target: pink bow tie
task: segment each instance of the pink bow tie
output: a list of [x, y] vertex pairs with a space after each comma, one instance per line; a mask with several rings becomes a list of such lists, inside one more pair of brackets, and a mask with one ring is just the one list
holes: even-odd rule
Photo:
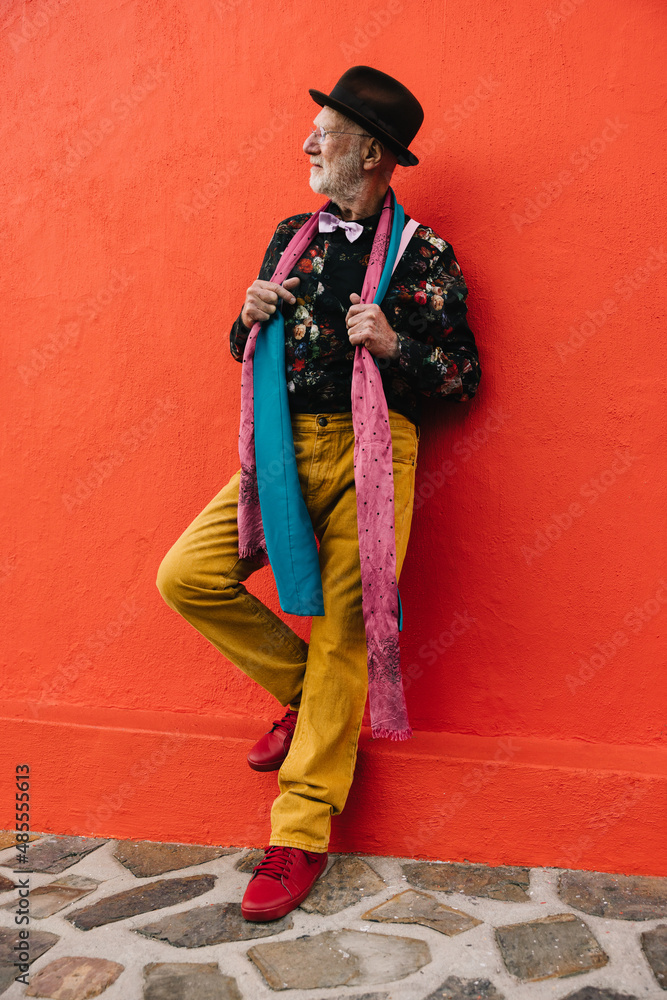
[[337, 228], [341, 228], [345, 231], [348, 241], [352, 242], [360, 236], [364, 228], [361, 224], [354, 222], [347, 222], [340, 219], [331, 213], [321, 212], [319, 216], [319, 232], [332, 232]]

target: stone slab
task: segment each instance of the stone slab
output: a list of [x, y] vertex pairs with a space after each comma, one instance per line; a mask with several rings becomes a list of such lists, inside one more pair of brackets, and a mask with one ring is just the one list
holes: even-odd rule
[[212, 873], [178, 878], [162, 879], [133, 888], [102, 899], [86, 907], [79, 908], [71, 913], [64, 915], [66, 919], [81, 930], [89, 930], [95, 927], [149, 911], [181, 903], [209, 891], [213, 888], [216, 878]]
[[107, 843], [107, 839], [70, 836], [56, 836], [48, 835], [40, 838], [36, 844], [29, 846], [26, 852], [26, 863], [21, 865], [21, 871], [26, 872], [40, 872], [57, 874], [75, 864], [87, 855], [98, 848]]
[[[16, 845], [16, 831], [0, 831], [0, 852]], [[28, 843], [40, 839], [41, 834], [33, 833], [28, 833]]]
[[184, 844], [158, 843], [146, 841], [120, 840], [112, 853], [115, 858], [138, 878], [153, 877], [172, 871], [179, 870], [214, 860], [225, 855], [238, 853], [239, 849]]
[[293, 941], [267, 943], [253, 946], [247, 953], [264, 977], [269, 986], [274, 990], [323, 988], [341, 986], [370, 985], [400, 980], [417, 971], [432, 960], [427, 943], [418, 939], [361, 932], [348, 929], [343, 929], [300, 938]]
[[[18, 960], [16, 946], [24, 942], [19, 935], [20, 928], [13, 930], [5, 928], [0, 928], [0, 995], [9, 989], [17, 975], [21, 974], [20, 969], [13, 964]], [[60, 940], [59, 935], [49, 932], [30, 929], [29, 946], [29, 952], [27, 958], [27, 965], [32, 963]]]
[[[102, 883], [98, 880], [72, 874], [68, 876], [64, 876], [46, 885], [30, 890], [28, 897], [29, 903], [29, 912], [31, 919], [42, 919], [55, 913], [93, 891]], [[4, 904], [0, 908], [11, 910], [16, 907], [16, 899]]]
[[25, 996], [46, 997], [52, 1000], [86, 1000], [99, 995], [118, 979], [125, 967], [119, 963], [101, 958], [72, 956], [64, 956], [50, 963], [30, 978], [30, 984], [25, 991]]
[[[20, 928], [15, 930], [0, 927], [0, 965], [12, 965], [17, 959], [16, 946], [25, 940], [19, 937]], [[28, 964], [32, 963], [60, 940], [60, 936], [50, 932], [30, 929]]]
[[466, 913], [440, 903], [433, 896], [414, 890], [406, 890], [363, 914], [363, 919], [381, 922], [418, 924], [429, 927], [448, 936], [455, 936], [483, 922]]
[[150, 963], [144, 967], [145, 980], [142, 1000], [244, 1000], [234, 978], [221, 973], [217, 963]]
[[185, 911], [169, 915], [160, 920], [134, 929], [138, 933], [144, 936], [163, 941], [175, 947], [193, 948], [233, 941], [238, 941], [271, 936], [293, 928], [293, 918], [289, 914], [281, 919], [264, 922], [256, 922], [246, 921], [242, 916], [240, 903], [229, 902], [192, 908]]
[[18, 969], [12, 966], [6, 965], [0, 965], [0, 994], [4, 993], [12, 984], [17, 974], [20, 974]]
[[449, 976], [438, 988], [428, 995], [424, 1000], [504, 1000], [504, 997], [488, 979], [462, 979], [456, 976]]
[[589, 914], [616, 919], [643, 920], [667, 917], [667, 878], [659, 877], [611, 874], [588, 871], [575, 870], [562, 872], [559, 877], [558, 895], [567, 905]]
[[331, 915], [355, 904], [364, 897], [375, 895], [385, 888], [385, 882], [362, 858], [344, 855], [336, 858], [326, 873], [314, 885], [305, 901], [301, 905], [301, 909], [310, 913], [316, 912], [325, 915]]
[[561, 1000], [638, 1000], [637, 996], [624, 993], [620, 993], [613, 989], [605, 988], [601, 988], [589, 985], [582, 988], [573, 993], [568, 994]]
[[450, 892], [461, 892], [466, 895], [515, 902], [526, 902], [531, 900], [528, 891], [530, 880], [530, 869], [525, 867], [507, 866], [493, 867], [479, 864], [416, 862], [402, 865], [403, 872], [410, 884], [422, 889]]
[[655, 928], [641, 934], [641, 945], [645, 956], [658, 984], [663, 990], [667, 990], [667, 925], [660, 924]]
[[351, 995], [340, 995], [333, 997], [327, 997], [326, 1000], [390, 1000], [388, 993], [364, 993], [363, 995], [359, 994]]
[[265, 854], [265, 851], [261, 849], [252, 849], [234, 864], [234, 868], [239, 871], [245, 873], [252, 873], [253, 869], [263, 858]]
[[586, 924], [572, 913], [551, 915], [528, 922], [497, 927], [495, 931], [497, 941], [505, 964], [509, 972], [524, 981], [539, 981], [550, 978], [568, 976], [602, 967], [610, 960]]

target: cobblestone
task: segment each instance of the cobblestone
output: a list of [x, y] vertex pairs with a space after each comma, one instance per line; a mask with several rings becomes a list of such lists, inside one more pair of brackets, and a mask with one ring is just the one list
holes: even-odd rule
[[[30, 918], [42, 919], [55, 913], [95, 890], [101, 881], [74, 875], [60, 877], [52, 882], [31, 890], [28, 896]], [[17, 898], [13, 898], [10, 902], [1, 905], [3, 909], [14, 910], [17, 904]]]
[[464, 912], [442, 904], [427, 894], [412, 890], [407, 890], [363, 914], [363, 919], [375, 921], [418, 924], [429, 927], [446, 935], [451, 936], [464, 932], [482, 922]]
[[628, 920], [642, 920], [667, 917], [667, 878], [619, 875], [582, 871], [567, 871], [560, 874], [558, 891], [560, 898], [571, 906], [588, 914]]
[[152, 963], [144, 969], [146, 980], [142, 1000], [243, 1000], [235, 979], [222, 974], [216, 963]]
[[26, 991], [26, 996], [47, 997], [56, 1000], [87, 1000], [104, 992], [118, 977], [124, 969], [122, 964], [104, 959], [89, 957], [64, 956], [51, 962], [34, 976]]
[[233, 941], [237, 941], [272, 936], [292, 928], [293, 920], [291, 915], [269, 922], [250, 922], [243, 919], [240, 903], [222, 903], [194, 908], [165, 917], [161, 920], [135, 929], [138, 934], [168, 942], [171, 946], [193, 948]]
[[324, 915], [331, 915], [355, 904], [364, 897], [375, 895], [385, 887], [385, 883], [365, 861], [355, 856], [339, 856], [314, 886], [306, 900], [301, 904], [301, 908], [307, 912], [317, 912]]
[[425, 863], [404, 864], [403, 869], [408, 881], [419, 888], [452, 892], [461, 892], [470, 896], [479, 896], [507, 901], [521, 902], [528, 901], [529, 869], [505, 866], [496, 868], [484, 865], [451, 863]]
[[113, 855], [138, 878], [151, 877], [205, 863], [225, 855], [238, 853], [238, 849], [221, 848], [192, 845], [167, 844], [127, 840], [119, 841]]
[[661, 925], [652, 930], [642, 933], [641, 937], [642, 949], [661, 989], [667, 990], [667, 925]]
[[311, 989], [319, 987], [381, 983], [404, 979], [431, 961], [431, 954], [427, 944], [418, 939], [377, 934], [366, 934], [350, 929], [327, 931], [295, 940], [257, 945], [249, 950], [248, 955], [257, 966], [272, 989]]
[[429, 995], [425, 1000], [504, 1000], [503, 995], [497, 991], [493, 984], [487, 979], [463, 980], [456, 976], [451, 976], [438, 988]]
[[514, 975], [523, 980], [533, 981], [556, 977], [570, 976], [579, 972], [595, 969], [607, 963], [609, 959], [584, 921], [570, 913], [547, 916], [531, 922], [515, 924], [496, 928], [496, 936], [507, 968]]
[[97, 902], [74, 911], [64, 917], [80, 929], [87, 930], [131, 916], [183, 902], [209, 891], [213, 888], [215, 876], [211, 875], [194, 876], [161, 880], [147, 884], [104, 898]]
[[26, 854], [26, 861], [21, 866], [22, 872], [41, 872], [58, 873], [72, 866], [93, 851], [108, 842], [104, 839], [69, 836], [52, 836], [39, 837], [38, 842], [33, 845], [29, 845]]

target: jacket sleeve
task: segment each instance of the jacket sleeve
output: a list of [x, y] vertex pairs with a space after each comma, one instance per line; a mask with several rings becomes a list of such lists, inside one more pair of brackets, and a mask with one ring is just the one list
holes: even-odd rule
[[[242, 362], [246, 342], [251, 329], [244, 325], [241, 318], [242, 309], [230, 330], [230, 351], [233, 358], [238, 361]], [[259, 280], [270, 280], [275, 269], [282, 250], [280, 246], [279, 231], [278, 227], [266, 251], [258, 276]]]
[[481, 370], [474, 336], [467, 322], [467, 308], [466, 301], [468, 290], [453, 250], [448, 243], [445, 248], [432, 260], [425, 281], [414, 282], [408, 289], [410, 302], [396, 316], [389, 319], [398, 336], [400, 353], [397, 359], [391, 360], [390, 367], [401, 374], [417, 392], [427, 396], [446, 396], [457, 402], [466, 401], [475, 395], [481, 376]]

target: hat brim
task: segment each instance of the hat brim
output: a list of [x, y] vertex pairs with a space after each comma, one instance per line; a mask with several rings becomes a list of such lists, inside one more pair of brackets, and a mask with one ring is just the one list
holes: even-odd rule
[[400, 165], [405, 166], [417, 165], [420, 161], [411, 151], [392, 136], [352, 107], [341, 102], [320, 91], [313, 89], [309, 89], [309, 93], [315, 102], [321, 106], [328, 106], [341, 113], [366, 129], [375, 137], [394, 152]]

